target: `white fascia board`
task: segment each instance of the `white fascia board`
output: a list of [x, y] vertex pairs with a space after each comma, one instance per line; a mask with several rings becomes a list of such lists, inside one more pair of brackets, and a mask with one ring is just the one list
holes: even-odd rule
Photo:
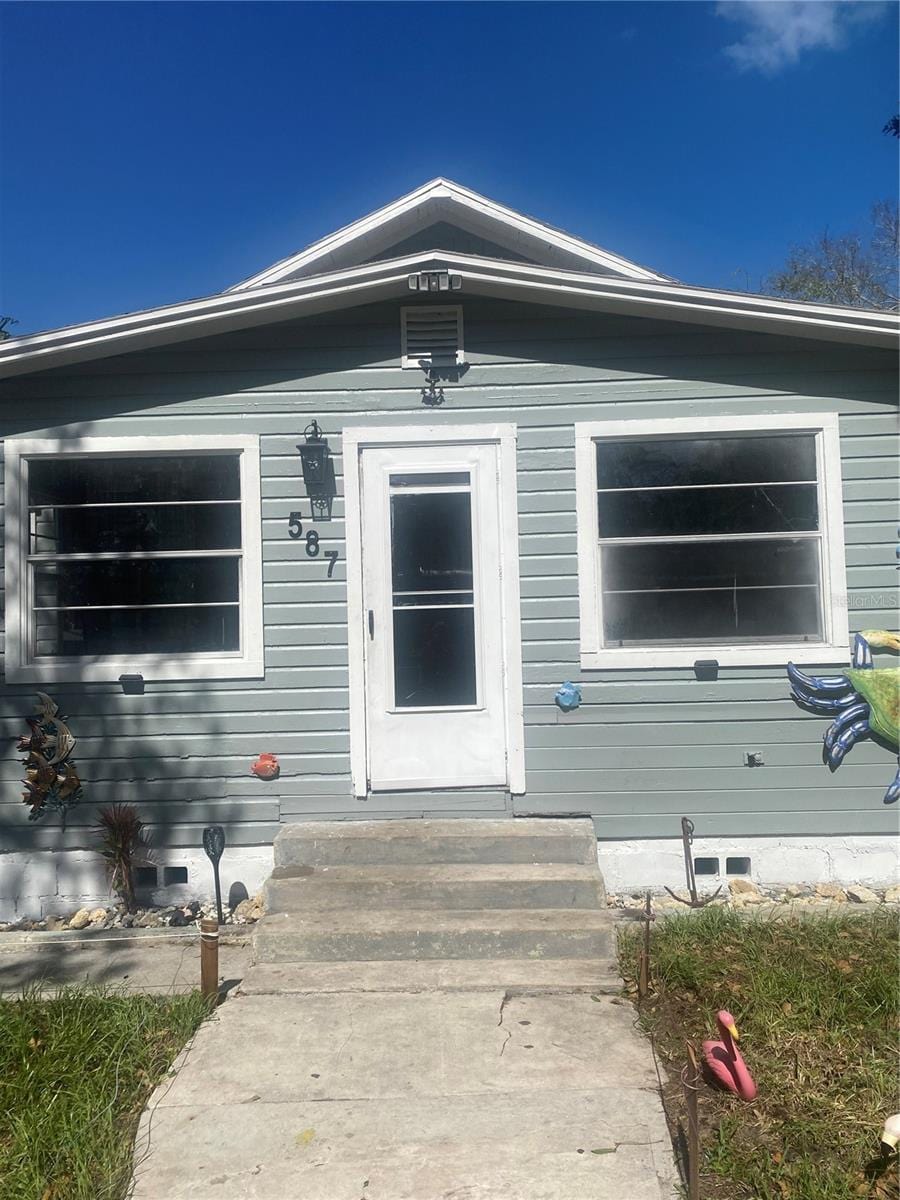
[[892, 348], [897, 348], [900, 323], [898, 314], [806, 304], [740, 293], [619, 279], [445, 252], [439, 249], [244, 292], [224, 293], [183, 303], [0, 341], [0, 378], [256, 325], [288, 320], [295, 316], [364, 304], [392, 296], [408, 296], [408, 275], [437, 268], [461, 272], [465, 286], [460, 299], [471, 293], [594, 310]]
[[598, 267], [632, 279], [665, 282], [667, 277], [597, 246], [509, 208], [447, 179], [437, 178], [408, 194], [329, 235], [230, 288], [228, 292], [238, 292], [272, 284], [326, 259], [335, 252], [402, 218], [433, 200], [448, 200], [513, 234], [516, 240], [536, 241], [551, 245], [582, 260], [587, 268]]

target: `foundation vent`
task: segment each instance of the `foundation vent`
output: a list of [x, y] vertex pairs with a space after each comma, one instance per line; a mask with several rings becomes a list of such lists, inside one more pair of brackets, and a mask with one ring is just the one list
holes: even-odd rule
[[715, 876], [719, 874], [719, 859], [714, 857], [696, 857], [694, 860], [694, 873], [698, 876]]

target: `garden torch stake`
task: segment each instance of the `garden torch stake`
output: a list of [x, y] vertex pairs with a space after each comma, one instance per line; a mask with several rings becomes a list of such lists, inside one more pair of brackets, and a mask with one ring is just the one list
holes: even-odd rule
[[224, 920], [222, 908], [219, 863], [225, 848], [225, 832], [222, 826], [214, 825], [203, 829], [203, 847], [213, 867], [218, 924], [224, 924]]
[[218, 965], [219, 943], [218, 923], [210, 918], [203, 918], [200, 923], [201, 933], [201, 993], [204, 998], [212, 1003], [218, 996], [218, 986], [219, 970]]

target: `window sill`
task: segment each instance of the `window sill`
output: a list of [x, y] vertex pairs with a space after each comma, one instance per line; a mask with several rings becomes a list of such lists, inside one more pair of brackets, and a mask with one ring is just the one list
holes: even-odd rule
[[122, 675], [141, 675], [149, 683], [160, 681], [221, 680], [250, 678], [261, 679], [266, 674], [263, 659], [196, 657], [186, 656], [165, 658], [134, 657], [127, 659], [62, 660], [16, 665], [7, 661], [5, 678], [7, 683], [58, 683], [113, 682], [118, 684]]
[[745, 666], [762, 667], [786, 667], [787, 663], [833, 665], [846, 667], [850, 665], [850, 644], [834, 645], [801, 643], [797, 644], [778, 644], [733, 647], [720, 647], [715, 645], [666, 647], [635, 647], [613, 648], [581, 652], [580, 663], [582, 669], [621, 669], [692, 668], [697, 660], [716, 660], [721, 667]]

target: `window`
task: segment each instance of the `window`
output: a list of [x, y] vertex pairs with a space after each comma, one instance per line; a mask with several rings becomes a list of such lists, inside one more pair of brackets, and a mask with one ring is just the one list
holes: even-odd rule
[[401, 360], [403, 368], [419, 368], [428, 367], [449, 369], [464, 363], [462, 306], [443, 307], [423, 306], [401, 308]]
[[258, 438], [246, 437], [90, 439], [63, 441], [9, 440], [6, 445], [8, 625], [7, 678], [14, 680], [118, 679], [121, 674], [140, 673], [151, 679], [260, 676], [263, 672]]
[[829, 414], [816, 416], [664, 420], [588, 424], [576, 426], [582, 666], [691, 666], [698, 659], [715, 658], [722, 664], [842, 660], [848, 652], [837, 418]]

